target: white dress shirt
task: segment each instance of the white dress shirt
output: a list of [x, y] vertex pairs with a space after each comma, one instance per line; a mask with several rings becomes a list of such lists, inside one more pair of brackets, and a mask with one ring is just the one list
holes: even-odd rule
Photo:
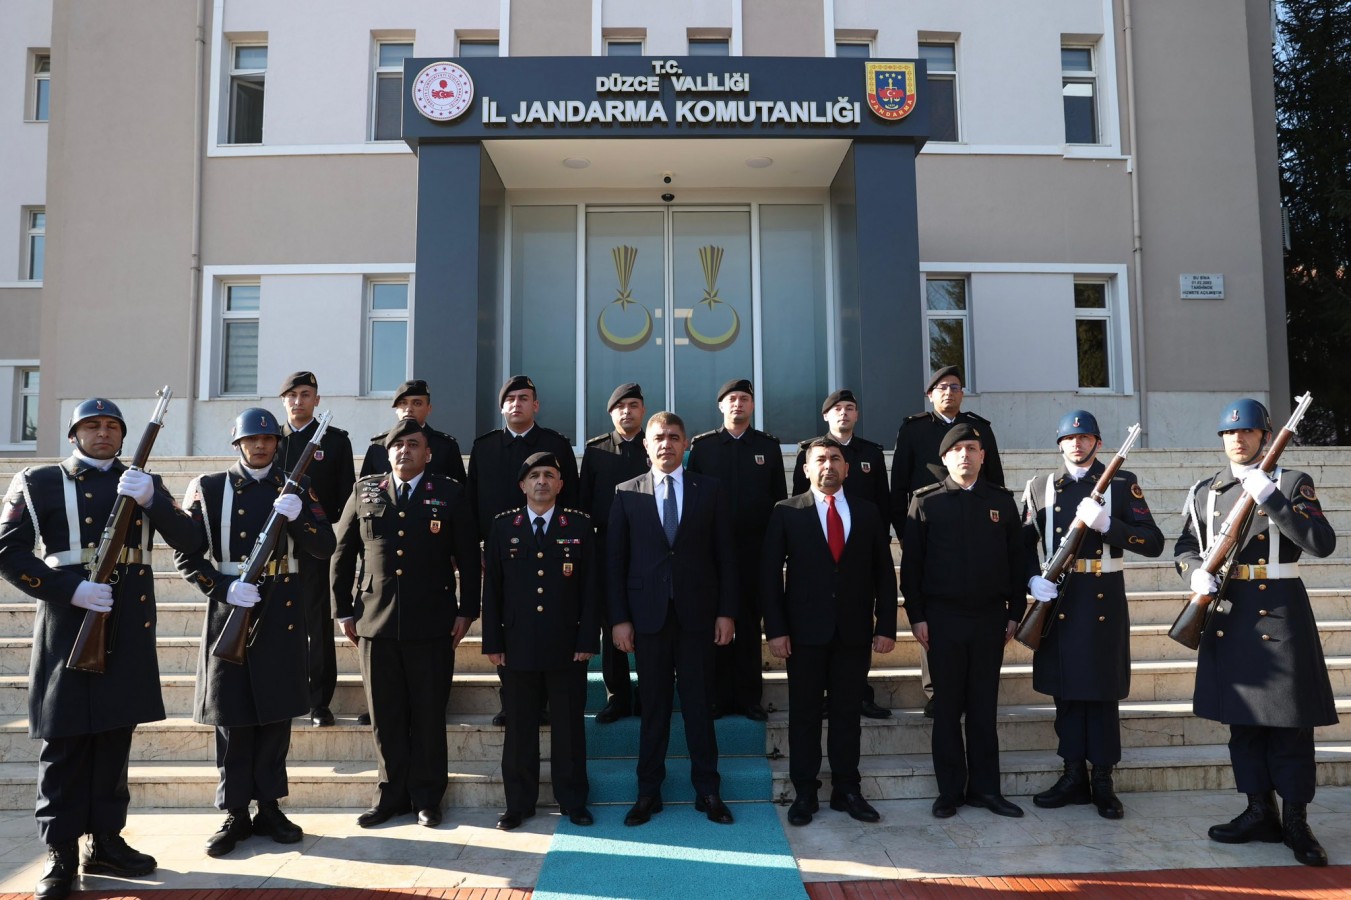
[[665, 527], [665, 523], [663, 510], [667, 491], [669, 487], [666, 480], [668, 477], [673, 478], [678, 520], [683, 518], [683, 466], [679, 466], [672, 472], [667, 475], [654, 468], [652, 474], [654, 481], [654, 494], [658, 515]]
[[[836, 509], [842, 519], [845, 540], [847, 541], [851, 530], [851, 516], [848, 504], [842, 488], [834, 494]], [[827, 523], [827, 517], [828, 505], [825, 494], [811, 487], [816, 509], [823, 532], [829, 540], [829, 533]]]

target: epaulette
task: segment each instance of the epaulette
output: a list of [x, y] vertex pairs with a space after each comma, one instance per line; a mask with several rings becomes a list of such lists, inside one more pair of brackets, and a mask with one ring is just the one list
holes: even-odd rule
[[572, 446], [572, 443], [569, 437], [560, 432], [550, 428], [538, 425], [534, 426], [545, 433], [552, 434], [559, 438], [568, 444], [568, 446]]
[[985, 483], [993, 489], [1003, 492], [1010, 495], [1013, 495], [1013, 490], [1003, 485], [995, 485], [989, 482]]
[[581, 517], [589, 521], [591, 518], [590, 514], [582, 510], [570, 508], [561, 508], [561, 512], [567, 513]]
[[856, 435], [851, 440], [851, 444], [858, 444], [864, 446], [873, 447], [882, 450], [884, 449], [882, 445], [876, 442], [859, 437]]
[[598, 446], [610, 439], [611, 435], [608, 433], [594, 437], [586, 441], [585, 446]]
[[458, 443], [452, 435], [441, 431], [424, 426], [424, 432], [427, 433], [436, 435], [454, 442]]
[[500, 428], [491, 430], [475, 438], [474, 442], [475, 444], [490, 437], [502, 435], [503, 429]]
[[922, 412], [908, 416], [903, 421], [908, 422], [923, 419], [928, 417], [930, 413], [926, 412]]
[[939, 482], [938, 483], [930, 484], [916, 490], [912, 493], [912, 497], [921, 497], [934, 492], [942, 488], [944, 483]]
[[517, 514], [521, 508], [517, 508], [500, 512], [495, 515], [493, 519], [498, 519]]
[[971, 419], [989, 425], [990, 421], [976, 413], [972, 412], [965, 412], [965, 415]]
[[373, 473], [373, 474], [357, 478], [357, 483], [372, 481], [376, 482], [389, 477], [389, 473]]
[[388, 429], [374, 435], [370, 439], [371, 443], [382, 443], [384, 439], [388, 433]]
[[701, 440], [717, 435], [719, 432], [715, 429], [697, 435], [691, 439], [691, 444], [695, 443]]
[[767, 432], [761, 432], [761, 434], [776, 444], [781, 444], [780, 440], [774, 435]]
[[817, 438], [809, 438], [799, 441], [797, 445], [800, 451], [805, 451], [808, 445]]

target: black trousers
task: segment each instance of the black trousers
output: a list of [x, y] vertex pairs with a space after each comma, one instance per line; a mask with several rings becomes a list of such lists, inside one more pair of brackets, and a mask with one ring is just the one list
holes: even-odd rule
[[790, 778], [799, 795], [815, 796], [821, 764], [822, 697], [829, 690], [829, 729], [827, 735], [827, 753], [830, 765], [832, 786], [835, 790], [857, 792], [860, 785], [859, 767], [861, 731], [859, 712], [862, 690], [870, 663], [871, 644], [845, 644], [836, 639], [829, 644], [820, 646], [793, 645], [787, 664], [789, 715], [789, 760]]
[[[631, 681], [629, 655], [619, 650], [614, 646], [608, 612], [608, 604], [600, 603], [601, 632], [600, 649], [602, 677], [610, 700], [623, 709], [633, 710], [633, 689]], [[595, 559], [603, 561], [607, 558], [606, 542], [602, 536], [597, 538]], [[602, 590], [601, 597], [606, 597], [606, 593]]]
[[215, 800], [217, 808], [225, 810], [244, 809], [254, 800], [275, 801], [288, 795], [286, 762], [291, 734], [291, 719], [261, 725], [216, 727], [216, 761], [219, 777]]
[[325, 561], [303, 555], [299, 558], [302, 595], [304, 600], [308, 643], [308, 681], [311, 709], [330, 707], [335, 690], [337, 677], [334, 621], [331, 612], [329, 567]]
[[446, 736], [446, 710], [454, 669], [454, 650], [451, 636], [421, 640], [360, 638], [359, 647], [368, 707], [371, 716], [379, 773], [376, 806], [391, 809], [416, 809], [439, 808], [448, 782], [448, 754]]
[[507, 716], [502, 765], [507, 810], [523, 813], [535, 810], [539, 798], [541, 696], [547, 696], [551, 726], [551, 772], [555, 798], [562, 808], [571, 809], [586, 806], [590, 786], [587, 777], [584, 720], [586, 693], [586, 663], [572, 662], [566, 668], [547, 671], [523, 671], [506, 666], [502, 670], [504, 698]]
[[130, 798], [127, 780], [129, 755], [134, 725], [97, 733], [43, 740], [40, 749], [35, 813], [41, 840], [50, 845], [74, 841], [85, 834], [118, 833], [125, 826]]
[[1055, 729], [1059, 740], [1058, 755], [1066, 761], [1087, 761], [1094, 766], [1115, 766], [1122, 758], [1118, 700], [1091, 701], [1055, 699], [1056, 710]]
[[932, 754], [940, 795], [954, 801], [962, 799], [965, 793], [998, 794], [1000, 783], [998, 738], [996, 729], [997, 699], [1007, 617], [1006, 609], [1000, 604], [987, 613], [966, 616], [935, 603], [927, 606], [930, 648], [929, 656], [934, 688], [935, 712], [932, 729]]
[[[763, 691], [762, 642], [762, 610], [758, 589], [743, 585], [739, 592], [738, 613], [735, 620], [735, 638], [729, 645], [714, 647], [714, 700], [723, 712], [735, 712], [752, 705], [760, 704]], [[758, 549], [739, 548], [740, 567], [742, 572], [757, 573], [760, 568], [760, 554]]]
[[669, 612], [662, 631], [650, 634], [636, 633], [635, 644], [638, 689], [642, 707], [637, 777], [639, 797], [659, 797], [666, 772], [666, 761], [675, 691], [678, 686], [691, 764], [691, 780], [697, 794], [703, 796], [718, 792], [720, 784], [717, 768], [718, 750], [709, 701], [711, 696], [714, 647], [711, 630], [682, 631], [673, 612]]
[[1247, 794], [1263, 793], [1273, 790], [1287, 802], [1308, 803], [1313, 800], [1316, 788], [1316, 771], [1313, 728], [1289, 728], [1243, 725], [1230, 725], [1229, 748], [1237, 791]]

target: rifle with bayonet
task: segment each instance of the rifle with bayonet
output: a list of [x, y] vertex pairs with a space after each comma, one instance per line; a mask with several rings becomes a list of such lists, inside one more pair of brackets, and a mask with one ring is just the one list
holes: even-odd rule
[[[102, 584], [115, 584], [116, 567], [124, 549], [137, 503], [130, 497], [118, 495], [103, 530], [93, 558], [88, 567], [90, 581]], [[66, 664], [66, 668], [97, 674], [105, 674], [108, 656], [113, 650], [111, 639], [114, 611], [104, 613], [87, 610]], [[162, 426], [164, 416], [173, 391], [166, 385], [157, 392], [158, 402], [142, 436], [129, 468], [143, 472]], [[148, 552], [151, 548], [143, 546], [142, 551]]]
[[[261, 607], [255, 616], [252, 609], [233, 605], [225, 624], [212, 650], [212, 656], [241, 666], [245, 661], [246, 649], [252, 642], [266, 609]], [[279, 543], [288, 520], [273, 508], [247, 558], [239, 566], [239, 580], [255, 585], [261, 580], [265, 567]], [[331, 413], [326, 411], [319, 416], [318, 426], [287, 478], [280, 494], [301, 493], [300, 482], [313, 459], [331, 419]]]
[[[1203, 556], [1202, 569], [1211, 575], [1219, 577], [1220, 583], [1214, 593], [1192, 593], [1169, 632], [1169, 637], [1191, 649], [1198, 649], [1203, 634], [1215, 607], [1225, 594], [1228, 585], [1233, 562], [1242, 546], [1251, 520], [1257, 509], [1257, 502], [1245, 491], [1227, 515], [1213, 543]], [[1297, 406], [1287, 422], [1271, 442], [1259, 466], [1260, 470], [1269, 475], [1275, 470], [1280, 456], [1296, 432], [1299, 424], [1311, 403], [1311, 394], [1307, 392], [1296, 400]], [[1202, 526], [1198, 526], [1197, 540], [1203, 540]]]
[[[1066, 580], [1071, 573], [1082, 543], [1088, 531], [1088, 525], [1076, 516], [1067, 530], [1056, 552], [1043, 566], [1041, 576], [1057, 586], [1056, 600], [1032, 602], [1015, 634], [1016, 640], [1035, 652], [1055, 620], [1054, 613], [1058, 608]], [[1141, 433], [1141, 427], [1138, 423], [1132, 426], [1118, 451], [1108, 463], [1092, 490], [1091, 497], [1101, 505], [1112, 480], [1123, 464]]]

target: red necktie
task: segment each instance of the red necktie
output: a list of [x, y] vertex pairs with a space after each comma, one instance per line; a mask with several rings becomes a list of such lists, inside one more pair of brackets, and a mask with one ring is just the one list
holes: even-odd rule
[[842, 519], [837, 510], [834, 495], [828, 494], [824, 496], [827, 503], [826, 519], [828, 544], [835, 561], [839, 561], [843, 553], [845, 545], [845, 537]]

